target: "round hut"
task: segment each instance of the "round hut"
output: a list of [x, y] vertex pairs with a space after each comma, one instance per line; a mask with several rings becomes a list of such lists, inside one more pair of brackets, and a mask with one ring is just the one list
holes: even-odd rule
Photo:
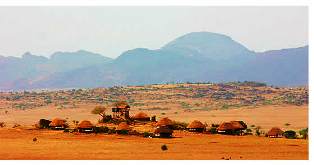
[[188, 131], [193, 132], [203, 132], [205, 129], [205, 125], [201, 122], [197, 120], [194, 120], [194, 121], [190, 123], [187, 127]]
[[242, 121], [232, 121], [230, 122], [233, 126], [233, 127], [237, 129], [238, 130], [242, 130], [247, 129], [247, 125]]
[[164, 138], [168, 138], [172, 137], [173, 130], [167, 126], [159, 126], [159, 128], [158, 126], [154, 132], [155, 136], [157, 137]]
[[130, 126], [125, 122], [121, 122], [118, 126], [116, 130], [118, 134], [128, 134], [130, 130]]
[[62, 130], [68, 127], [68, 123], [67, 125], [66, 120], [58, 118], [53, 119], [50, 123], [49, 126], [51, 129]]
[[219, 127], [217, 129], [218, 133], [227, 134], [240, 134], [241, 136], [243, 129], [244, 131], [247, 127], [246, 124], [242, 121], [233, 121], [229, 122], [225, 122], [219, 125]]
[[157, 127], [154, 133], [155, 133], [155, 136], [158, 137], [167, 138], [172, 137], [173, 129], [172, 131], [173, 121], [171, 120], [167, 117], [160, 119], [156, 124]]
[[172, 127], [173, 123], [172, 120], [171, 120], [167, 117], [161, 119], [157, 122], [156, 126], [160, 126], [158, 127], [165, 126]]
[[268, 137], [273, 138], [283, 137], [283, 133], [284, 133], [281, 129], [277, 127], [274, 127], [270, 129], [267, 134]]
[[139, 121], [150, 121], [150, 117], [145, 113], [144, 112], [140, 112], [134, 116], [133, 119]]
[[79, 132], [88, 133], [93, 132], [94, 130], [94, 126], [91, 122], [87, 120], [84, 120], [80, 122], [78, 126], [78, 128]]

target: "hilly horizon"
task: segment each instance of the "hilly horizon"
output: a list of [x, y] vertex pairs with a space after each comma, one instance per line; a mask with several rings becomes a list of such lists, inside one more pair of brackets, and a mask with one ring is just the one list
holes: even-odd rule
[[208, 32], [192, 32], [177, 38], [160, 48], [161, 49], [152, 50], [144, 48], [138, 48], [126, 51], [114, 59], [99, 54], [81, 50], [74, 52], [56, 52], [49, 57], [37, 56], [27, 52], [21, 57], [8, 57], [0, 56], [0, 90], [54, 89], [65, 88], [83, 88], [106, 87], [118, 85], [141, 85], [158, 83], [177, 82], [216, 82], [239, 81], [255, 81], [264, 82], [270, 85], [283, 86], [307, 86], [308, 82], [308, 46], [303, 47], [278, 50], [273, 50], [262, 52], [254, 52], [234, 40], [228, 36], [220, 34]]

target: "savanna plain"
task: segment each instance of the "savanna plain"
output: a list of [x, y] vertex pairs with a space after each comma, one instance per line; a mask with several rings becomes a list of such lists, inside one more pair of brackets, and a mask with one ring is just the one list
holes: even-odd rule
[[[291, 88], [267, 86], [256, 83], [243, 83], [236, 82], [223, 84], [201, 83], [161, 84], [152, 85], [86, 89], [42, 90], [36, 91], [0, 92], [0, 159], [147, 159], [193, 159], [242, 160], [248, 159], [252, 160], [269, 159], [308, 159], [308, 139], [300, 136], [299, 131], [308, 127], [308, 87], [295, 87]], [[210, 130], [213, 124], [219, 125], [224, 122], [233, 121], [244, 121], [248, 127], [243, 136], [233, 135], [215, 134], [208, 132], [200, 133], [190, 132], [184, 129], [174, 130], [172, 138], [155, 138], [132, 135], [127, 135], [95, 133], [73, 133], [60, 130], [39, 129], [34, 126], [41, 119], [63, 118], [68, 122], [70, 128], [75, 128], [75, 121], [89, 120], [95, 125], [107, 125], [111, 127], [115, 127], [114, 123], [105, 124], [100, 122], [100, 115], [90, 113], [97, 105], [106, 107], [105, 114], [111, 114], [112, 104], [119, 100], [126, 100], [130, 106], [130, 117], [140, 112], [144, 112], [151, 117], [156, 116], [157, 121], [164, 117], [180, 123], [189, 123], [195, 120], [199, 120], [206, 125], [206, 130]], [[297, 133], [296, 138], [292, 139], [284, 138], [272, 138], [266, 137], [267, 133], [273, 127], [280, 127], [283, 131], [292, 130]], [[154, 123], [147, 122], [134, 125], [130, 125], [131, 129], [140, 132], [154, 132]], [[161, 149], [164, 144], [168, 149]]]

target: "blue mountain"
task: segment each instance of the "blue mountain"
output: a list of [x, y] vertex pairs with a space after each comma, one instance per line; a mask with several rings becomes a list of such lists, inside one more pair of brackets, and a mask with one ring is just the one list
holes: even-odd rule
[[69, 88], [104, 87], [118, 85], [140, 85], [156, 83], [177, 82], [217, 82], [240, 81], [256, 81], [265, 82], [270, 85], [285, 86], [301, 86], [308, 85], [308, 46], [303, 47], [278, 50], [274, 50], [263, 52], [254, 52], [225, 35], [207, 32], [194, 32], [182, 36], [175, 39], [159, 49], [153, 50], [143, 48], [139, 48], [127, 51], [121, 54], [118, 58], [114, 59], [107, 58], [101, 55], [85, 51], [69, 52], [59, 52], [55, 53], [49, 58], [32, 55], [28, 52], [20, 58], [10, 57], [0, 57], [0, 89], [4, 90], [25, 89], [50, 88]]

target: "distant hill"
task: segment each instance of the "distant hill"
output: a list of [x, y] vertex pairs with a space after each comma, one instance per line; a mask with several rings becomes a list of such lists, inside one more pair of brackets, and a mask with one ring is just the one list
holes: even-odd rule
[[34, 83], [36, 83], [50, 79], [52, 75], [59, 74], [86, 67], [91, 66], [107, 63], [113, 59], [94, 53], [81, 50], [76, 52], [56, 52], [49, 58], [41, 56], [33, 55], [28, 52], [23, 54], [21, 58], [15, 57], [6, 57], [0, 56], [0, 90], [23, 89], [30, 89]]
[[151, 50], [143, 48], [139, 48], [127, 51], [121, 54], [118, 58], [114, 59], [107, 58], [98, 54], [84, 51], [72, 52], [59, 52], [55, 53], [49, 58], [31, 55], [30, 53], [26, 53], [22, 58], [8, 57], [0, 57], [0, 90], [48, 88], [71, 88], [102, 87], [118, 85], [139, 85], [156, 83], [177, 82], [203, 82], [252, 81], [256, 81], [265, 82], [271, 85], [289, 86], [308, 85], [308, 46], [288, 49], [267, 51], [261, 53], [257, 53], [248, 49], [244, 46], [225, 35], [207, 32], [194, 32], [185, 35], [174, 40], [157, 50]]

